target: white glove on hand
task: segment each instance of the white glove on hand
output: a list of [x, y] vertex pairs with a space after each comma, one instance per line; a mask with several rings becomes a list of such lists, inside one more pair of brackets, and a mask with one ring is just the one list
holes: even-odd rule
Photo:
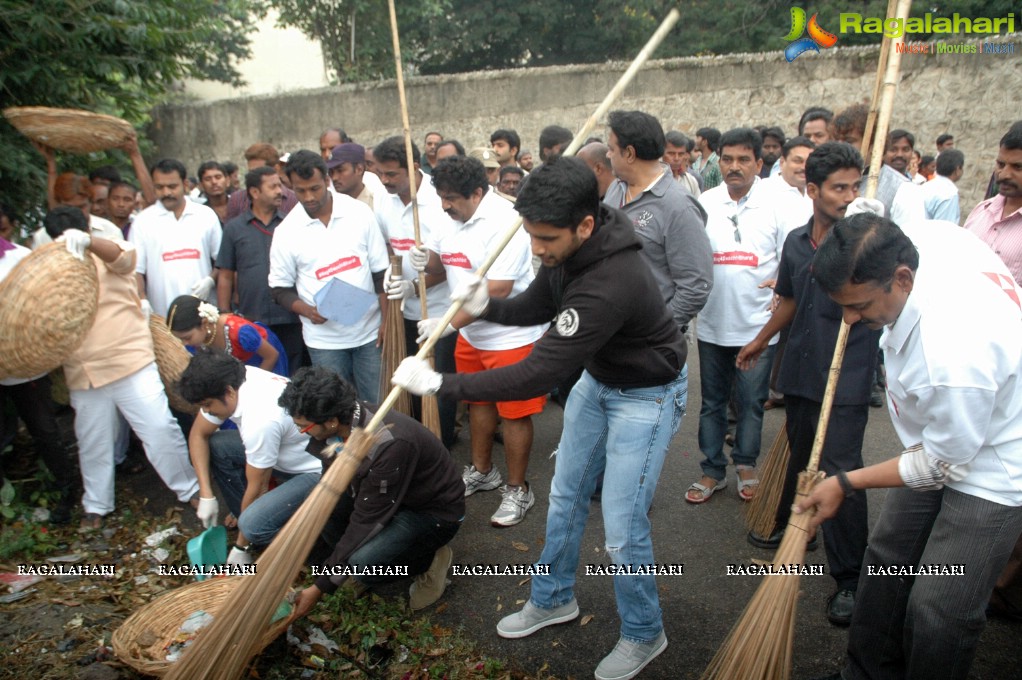
[[409, 250], [407, 256], [409, 262], [415, 271], [420, 272], [424, 271], [429, 260], [429, 251], [423, 247], [412, 245]]
[[206, 276], [193, 284], [191, 288], [191, 293], [192, 295], [201, 299], [207, 299], [216, 286], [216, 283], [212, 277]]
[[442, 383], [442, 375], [431, 369], [427, 360], [407, 356], [401, 363], [395, 371], [391, 380], [392, 384], [399, 386], [413, 394], [421, 396], [434, 394], [440, 387]]
[[69, 253], [80, 260], [85, 260], [85, 251], [91, 246], [91, 236], [87, 233], [83, 231], [75, 229], [66, 229], [56, 240], [64, 243]]
[[216, 526], [218, 522], [219, 506], [216, 498], [206, 498], [200, 497], [196, 511], [196, 515], [202, 523], [204, 529], [208, 529], [212, 526]]
[[849, 217], [861, 213], [871, 213], [883, 218], [885, 211], [884, 205], [881, 201], [874, 199], [870, 199], [863, 197], [856, 197], [846, 209], [845, 217]]
[[151, 304], [148, 299], [142, 299], [140, 302], [140, 306], [143, 313], [145, 317], [146, 323], [148, 324], [152, 315], [153, 310]]
[[400, 274], [396, 275], [392, 275], [389, 267], [385, 272], [384, 283], [384, 289], [389, 300], [398, 301], [408, 298], [415, 298], [415, 286], [414, 282], [404, 279]]
[[458, 285], [451, 294], [451, 300], [463, 300], [462, 310], [474, 317], [479, 317], [485, 312], [489, 304], [488, 284], [486, 280], [481, 278], [475, 278]]
[[236, 547], [232, 547], [227, 559], [227, 564], [234, 565], [249, 565], [254, 563], [254, 559], [248, 550], [241, 550]]
[[[435, 329], [440, 322], [440, 318], [435, 317], [421, 320], [417, 322], [417, 327], [419, 335], [416, 339], [416, 344], [421, 344], [432, 335]], [[448, 324], [440, 336], [442, 338], [456, 332], [456, 330], [452, 325]]]

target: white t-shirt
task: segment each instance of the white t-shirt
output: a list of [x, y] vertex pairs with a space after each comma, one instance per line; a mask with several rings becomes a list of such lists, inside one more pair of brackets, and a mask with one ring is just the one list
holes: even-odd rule
[[[270, 267], [268, 281], [270, 287], [295, 287], [302, 301], [315, 306], [315, 294], [335, 278], [371, 293], [375, 291], [371, 273], [383, 271], [390, 265], [383, 236], [372, 210], [365, 204], [346, 195], [332, 193], [332, 211], [329, 225], [325, 226], [319, 219], [310, 217], [301, 205], [296, 206], [276, 228], [270, 249]], [[329, 320], [322, 324], [314, 324], [306, 317], [301, 317], [304, 339], [308, 347], [320, 349], [348, 349], [364, 345], [376, 339], [381, 321], [379, 302], [375, 298], [367, 311], [353, 325], [343, 325]]]
[[[472, 217], [465, 223], [451, 219], [444, 228], [431, 233], [426, 247], [439, 255], [444, 265], [451, 290], [455, 290], [460, 282], [473, 279], [474, 273], [499, 244], [506, 232], [519, 217], [510, 202], [497, 196], [492, 190], [487, 190]], [[548, 324], [527, 327], [505, 326], [484, 321], [476, 321], [459, 330], [463, 337], [475, 348], [489, 351], [519, 348], [534, 342], [545, 332]], [[510, 298], [524, 291], [534, 279], [530, 241], [527, 233], [520, 227], [511, 242], [506, 246], [488, 272], [486, 278], [490, 281], [514, 281]]]
[[[272, 468], [288, 474], [318, 473], [322, 471], [321, 461], [306, 451], [310, 436], [301, 433], [285, 410], [278, 405], [279, 396], [288, 383], [288, 379], [253, 366], [246, 366], [246, 381], [239, 387], [237, 407], [230, 420], [238, 426], [240, 436], [245, 447], [247, 464], [260, 469]], [[200, 410], [205, 420], [220, 426], [224, 421]]]
[[885, 354], [890, 415], [899, 438], [906, 447], [922, 442], [925, 450], [941, 461], [958, 465], [965, 478], [946, 484], [957, 491], [1008, 506], [1022, 506], [1022, 291], [1002, 261], [976, 236], [948, 222], [924, 221], [904, 229], [919, 249], [920, 262], [912, 292], [895, 325], [886, 327], [879, 343]]
[[787, 182], [782, 175], [777, 174], [763, 180], [757, 185], [759, 191], [763, 191], [775, 204], [778, 216], [782, 223], [785, 233], [785, 238], [793, 230], [806, 224], [813, 215], [813, 203], [811, 198]]
[[758, 179], [741, 204], [731, 199], [726, 184], [721, 184], [702, 193], [698, 200], [707, 212], [706, 232], [713, 251], [713, 286], [706, 303], [698, 316], [697, 335], [699, 340], [727, 347], [743, 346], [752, 340], [769, 319], [773, 289], [759, 286], [766, 281], [776, 278], [786, 231], [772, 195], [762, 189], [767, 181]]
[[[137, 252], [136, 272], [146, 277], [146, 295], [155, 313], [165, 317], [174, 298], [191, 293], [192, 286], [198, 281], [212, 274], [214, 260], [219, 252], [222, 232], [218, 217], [212, 209], [186, 199], [180, 220], [158, 201], [138, 214], [129, 233], [129, 241], [135, 245]], [[206, 301], [216, 305], [215, 288]]]
[[[388, 193], [381, 197], [375, 197], [377, 208], [376, 215], [385, 238], [396, 255], [402, 256], [402, 275], [405, 280], [418, 282], [418, 273], [411, 266], [406, 255], [415, 242], [413, 211], [412, 204], [405, 205], [397, 195]], [[438, 229], [450, 228], [451, 218], [444, 212], [437, 192], [428, 177], [418, 187], [416, 196], [419, 218], [421, 243], [428, 244], [431, 233]], [[427, 289], [428, 314], [430, 318], [443, 316], [450, 304], [450, 288], [446, 281]], [[416, 297], [403, 300], [403, 312], [406, 319], [418, 321], [422, 318], [420, 298]]]

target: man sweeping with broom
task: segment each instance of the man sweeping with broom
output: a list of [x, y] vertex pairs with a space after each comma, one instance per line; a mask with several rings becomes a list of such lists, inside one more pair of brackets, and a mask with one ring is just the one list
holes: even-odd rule
[[838, 471], [819, 484], [794, 512], [816, 507], [812, 527], [835, 515], [845, 497], [863, 489], [891, 487], [879, 520], [871, 533], [849, 638], [848, 657], [844, 671], [831, 677], [852, 680], [865, 678], [966, 679], [985, 620], [984, 608], [1022, 528], [1022, 291], [998, 256], [974, 236], [947, 222], [925, 222], [902, 229], [883, 217], [864, 213], [838, 222], [812, 262], [820, 284], [843, 309], [844, 321], [883, 330], [881, 342], [887, 364], [889, 413], [906, 451], [885, 462], [849, 472]]
[[[414, 393], [475, 400], [522, 399], [544, 394], [582, 366], [586, 369], [568, 398], [550, 494], [544, 547], [538, 563], [549, 566], [549, 574], [532, 576], [531, 595], [523, 610], [500, 620], [496, 632], [506, 638], [524, 638], [547, 626], [574, 620], [580, 612], [573, 591], [589, 504], [598, 476], [605, 472], [602, 502], [607, 552], [614, 564], [628, 568], [654, 564], [648, 512], [669, 443], [679, 426], [687, 398], [686, 344], [640, 254], [634, 227], [624, 213], [601, 204], [595, 175], [580, 159], [561, 157], [542, 165], [521, 188], [516, 204], [542, 268], [530, 287], [513, 299], [490, 300], [483, 278], [458, 286], [453, 295], [466, 302], [452, 324], [461, 326], [478, 317], [504, 325], [534, 325], [556, 317], [556, 322], [525, 359], [511, 366], [467, 374], [438, 374], [419, 358], [406, 358], [394, 375], [393, 382]], [[653, 574], [613, 576], [622, 633], [617, 644], [596, 668], [595, 678], [632, 678], [667, 647]]]

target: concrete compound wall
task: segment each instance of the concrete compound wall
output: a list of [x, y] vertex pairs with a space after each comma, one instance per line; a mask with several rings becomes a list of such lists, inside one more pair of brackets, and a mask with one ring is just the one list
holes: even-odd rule
[[[665, 128], [691, 133], [707, 124], [725, 130], [739, 125], [778, 124], [790, 137], [804, 108], [821, 104], [836, 111], [870, 97], [874, 82], [878, 47], [828, 49], [787, 63], [779, 52], [652, 61], [640, 72], [613, 108], [641, 109], [659, 117]], [[291, 92], [287, 94], [164, 107], [154, 111], [151, 133], [162, 155], [180, 158], [192, 169], [206, 159], [233, 160], [243, 166], [243, 149], [257, 141], [270, 142], [283, 152], [318, 147], [318, 136], [325, 127], [340, 126], [358, 142], [372, 144], [401, 131], [401, 118], [395, 81]], [[616, 82], [628, 64], [615, 63], [406, 78], [413, 138], [420, 147], [426, 131], [437, 130], [469, 147], [487, 144], [490, 132], [501, 127], [517, 129], [525, 148], [536, 151], [540, 129], [551, 123], [579, 130]], [[1019, 33], [993, 39], [1015, 45], [1011, 54], [905, 54], [901, 60], [901, 75], [891, 127], [903, 127], [915, 132], [920, 152], [933, 154], [936, 136], [949, 131], [966, 157], [965, 175], [960, 182], [963, 216], [982, 198], [997, 152], [997, 142], [1013, 121], [1021, 117], [1022, 76]], [[606, 138], [605, 121], [599, 121], [593, 134]]]

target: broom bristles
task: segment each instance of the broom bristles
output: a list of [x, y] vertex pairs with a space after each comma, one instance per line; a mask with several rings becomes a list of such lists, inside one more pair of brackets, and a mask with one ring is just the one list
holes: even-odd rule
[[[795, 617], [800, 588], [800, 576], [796, 573], [766, 576], [743, 611], [741, 616], [701, 676], [701, 680], [783, 680], [791, 675]], [[771, 564], [777, 567], [804, 563], [808, 538], [808, 526], [815, 512], [811, 510], [800, 514], [792, 514], [783, 538]], [[800, 475], [796, 501], [808, 496], [822, 475], [804, 470]]]
[[[434, 434], [437, 438], [441, 438], [441, 432], [440, 419], [438, 407], [438, 401], [436, 395], [426, 395], [421, 398], [421, 421], [424, 427]], [[429, 358], [431, 368], [434, 368], [434, 360], [432, 356]]]
[[312, 492], [262, 555], [256, 574], [243, 579], [221, 606], [220, 612], [209, 626], [203, 630], [165, 677], [169, 680], [201, 677], [216, 680], [238, 680], [249, 662], [259, 651], [259, 639], [301, 568], [303, 562], [328, 519], [340, 495], [349, 485], [360, 463], [377, 442], [377, 436], [360, 428], [354, 430], [344, 446]]
[[787, 437], [786, 428], [783, 423], [769, 450], [763, 463], [759, 468], [759, 484], [754, 497], [746, 507], [746, 524], [748, 529], [762, 536], [769, 536], [774, 529], [790, 456], [790, 447]]
[[[395, 371], [401, 362], [405, 358], [407, 349], [402, 306], [400, 302], [391, 300], [387, 307], [387, 317], [381, 354], [381, 362], [379, 395], [381, 399], [391, 390], [391, 379]], [[406, 415], [412, 416], [412, 405], [410, 395], [403, 390], [394, 405], [394, 409]], [[390, 257], [392, 275], [401, 276], [401, 256], [394, 255]]]

